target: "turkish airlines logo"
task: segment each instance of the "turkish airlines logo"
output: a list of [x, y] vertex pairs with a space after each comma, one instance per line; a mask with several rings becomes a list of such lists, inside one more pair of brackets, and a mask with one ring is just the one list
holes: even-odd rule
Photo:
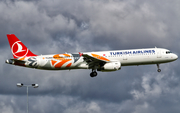
[[22, 57], [27, 55], [28, 51], [28, 50], [24, 45], [23, 47], [23, 43], [20, 41], [15, 42], [12, 46], [12, 49], [11, 49], [14, 56], [17, 57]]

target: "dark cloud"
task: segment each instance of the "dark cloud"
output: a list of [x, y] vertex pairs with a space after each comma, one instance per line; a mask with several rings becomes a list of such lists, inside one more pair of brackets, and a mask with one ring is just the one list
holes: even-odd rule
[[175, 113], [179, 113], [179, 90], [180, 86], [179, 81], [179, 60], [172, 63], [164, 64], [160, 65], [162, 70], [161, 74], [156, 72], [157, 69], [155, 65], [122, 67], [121, 71], [107, 73], [105, 72], [98, 72], [98, 76], [94, 78], [90, 78], [89, 74], [91, 70], [52, 71], [38, 70], [14, 66], [5, 64], [5, 60], [13, 57], [5, 34], [13, 33], [32, 51], [37, 54], [48, 54], [70, 52], [123, 49], [154, 47], [156, 46], [169, 49], [179, 55], [180, 42], [179, 22], [180, 18], [179, 7], [179, 1], [159, 0], [154, 1], [144, 0], [138, 0], [134, 1], [130, 0], [78, 0], [74, 1], [70, 0], [12, 0], [2, 0], [0, 3], [0, 50], [1, 54], [0, 59], [0, 111], [4, 113], [13, 113], [26, 111], [26, 87], [20, 88], [16, 87], [16, 83], [21, 82], [25, 84], [39, 83], [39, 89], [29, 88], [29, 111], [43, 113], [58, 112], [69, 113], [73, 112], [82, 113], [86, 112], [89, 113], [95, 112], [100, 113], [118, 112], [125, 113], [161, 113], [159, 112], [167, 113], [171, 112]]

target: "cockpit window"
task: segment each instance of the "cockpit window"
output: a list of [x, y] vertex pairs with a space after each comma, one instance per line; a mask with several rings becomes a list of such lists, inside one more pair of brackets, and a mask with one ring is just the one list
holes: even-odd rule
[[166, 51], [166, 54], [170, 54], [171, 52], [170, 51]]

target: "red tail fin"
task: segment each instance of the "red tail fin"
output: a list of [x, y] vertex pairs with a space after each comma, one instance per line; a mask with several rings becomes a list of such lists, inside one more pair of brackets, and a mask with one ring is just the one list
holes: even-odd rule
[[7, 36], [10, 46], [12, 53], [14, 58], [23, 57], [36, 56], [38, 55], [36, 55], [29, 50], [14, 34], [7, 34]]

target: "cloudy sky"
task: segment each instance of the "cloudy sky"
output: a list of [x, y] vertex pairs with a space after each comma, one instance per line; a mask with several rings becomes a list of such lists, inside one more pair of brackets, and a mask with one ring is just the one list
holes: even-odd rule
[[180, 56], [180, 0], [0, 0], [0, 77], [0, 109], [1, 113], [19, 113], [26, 112], [26, 87], [20, 88], [16, 87], [16, 83], [20, 82], [26, 84], [39, 83], [39, 89], [29, 88], [29, 112], [34, 113], [171, 113], [179, 113], [180, 109], [180, 71], [179, 67], [180, 61], [178, 60], [174, 62], [160, 65], [162, 72], [158, 74], [156, 65], [122, 67], [120, 71], [107, 73], [105, 72], [98, 72], [98, 76], [93, 78], [89, 76], [90, 70], [53, 71], [38, 70], [26, 68], [5, 64], [5, 60], [13, 57], [11, 53], [6, 34], [14, 34], [32, 51], [36, 54], [48, 54], [70, 52], [98, 51], [105, 50], [130, 49], [155, 47], [166, 48]]

